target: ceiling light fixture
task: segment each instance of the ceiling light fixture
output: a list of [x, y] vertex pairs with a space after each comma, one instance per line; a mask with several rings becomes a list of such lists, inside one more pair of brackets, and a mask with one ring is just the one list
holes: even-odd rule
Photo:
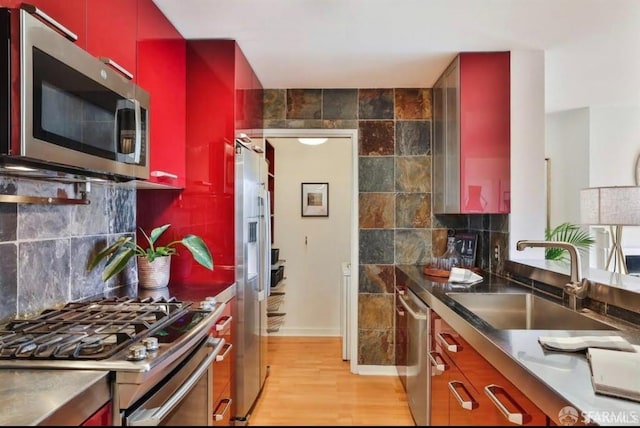
[[298, 141], [303, 144], [308, 145], [319, 145], [324, 143], [329, 139], [327, 138], [298, 138]]

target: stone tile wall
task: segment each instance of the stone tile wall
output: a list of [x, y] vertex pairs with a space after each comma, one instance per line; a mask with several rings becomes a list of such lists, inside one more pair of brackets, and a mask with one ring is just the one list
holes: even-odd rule
[[[88, 196], [90, 205], [48, 205], [0, 203], [0, 292], [3, 297], [0, 302], [0, 321], [37, 314], [46, 308], [102, 294], [106, 291], [125, 285], [134, 286], [137, 282], [137, 273], [133, 264], [118, 279], [112, 278], [106, 284], [100, 279], [102, 270], [85, 271], [89, 261], [101, 248], [122, 234], [127, 234], [135, 237], [136, 219], [136, 192], [133, 184], [93, 184]], [[74, 184], [51, 182], [4, 176], [0, 176], [0, 194], [80, 198]]]
[[358, 129], [359, 219], [359, 234], [358, 363], [366, 365], [394, 365], [394, 264], [424, 264], [431, 255], [441, 255], [445, 250], [448, 227], [468, 231], [476, 231], [479, 235], [478, 264], [486, 269], [499, 268], [491, 265], [490, 250], [493, 240], [508, 242], [508, 216], [474, 215], [433, 216], [431, 210], [431, 153], [432, 117], [430, 88], [398, 88], [394, 89], [265, 89], [264, 94], [264, 127], [271, 129], [314, 129], [323, 128]]

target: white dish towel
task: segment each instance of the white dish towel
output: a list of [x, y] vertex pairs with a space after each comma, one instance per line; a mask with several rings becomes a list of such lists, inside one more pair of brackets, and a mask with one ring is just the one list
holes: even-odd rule
[[616, 350], [621, 351], [635, 352], [634, 348], [627, 340], [620, 336], [612, 335], [604, 336], [578, 336], [568, 337], [540, 336], [538, 339], [539, 343], [546, 349], [554, 351], [576, 352], [584, 350], [588, 348], [599, 348]]
[[453, 267], [450, 272], [449, 281], [453, 283], [472, 284], [480, 281], [484, 278], [468, 269]]

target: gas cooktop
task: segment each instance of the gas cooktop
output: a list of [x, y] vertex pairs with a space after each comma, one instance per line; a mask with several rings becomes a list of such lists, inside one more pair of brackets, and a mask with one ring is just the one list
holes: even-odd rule
[[178, 301], [174, 298], [145, 299], [124, 297], [69, 303], [59, 309], [48, 309], [33, 318], [25, 319], [14, 319], [0, 328], [0, 367], [34, 367], [127, 370], [147, 371], [172, 354], [184, 352], [205, 337], [224, 305], [209, 299], [198, 303]]

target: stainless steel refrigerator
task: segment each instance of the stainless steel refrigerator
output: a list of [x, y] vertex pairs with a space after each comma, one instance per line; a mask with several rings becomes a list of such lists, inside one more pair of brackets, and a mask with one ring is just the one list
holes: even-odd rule
[[267, 298], [270, 293], [270, 256], [271, 248], [270, 225], [270, 201], [267, 186], [268, 170], [266, 161], [261, 148], [237, 140], [235, 151], [235, 239], [237, 300], [236, 368], [235, 378], [236, 386], [236, 414], [233, 421], [237, 425], [247, 424], [252, 409], [264, 385], [268, 375], [267, 356]]

